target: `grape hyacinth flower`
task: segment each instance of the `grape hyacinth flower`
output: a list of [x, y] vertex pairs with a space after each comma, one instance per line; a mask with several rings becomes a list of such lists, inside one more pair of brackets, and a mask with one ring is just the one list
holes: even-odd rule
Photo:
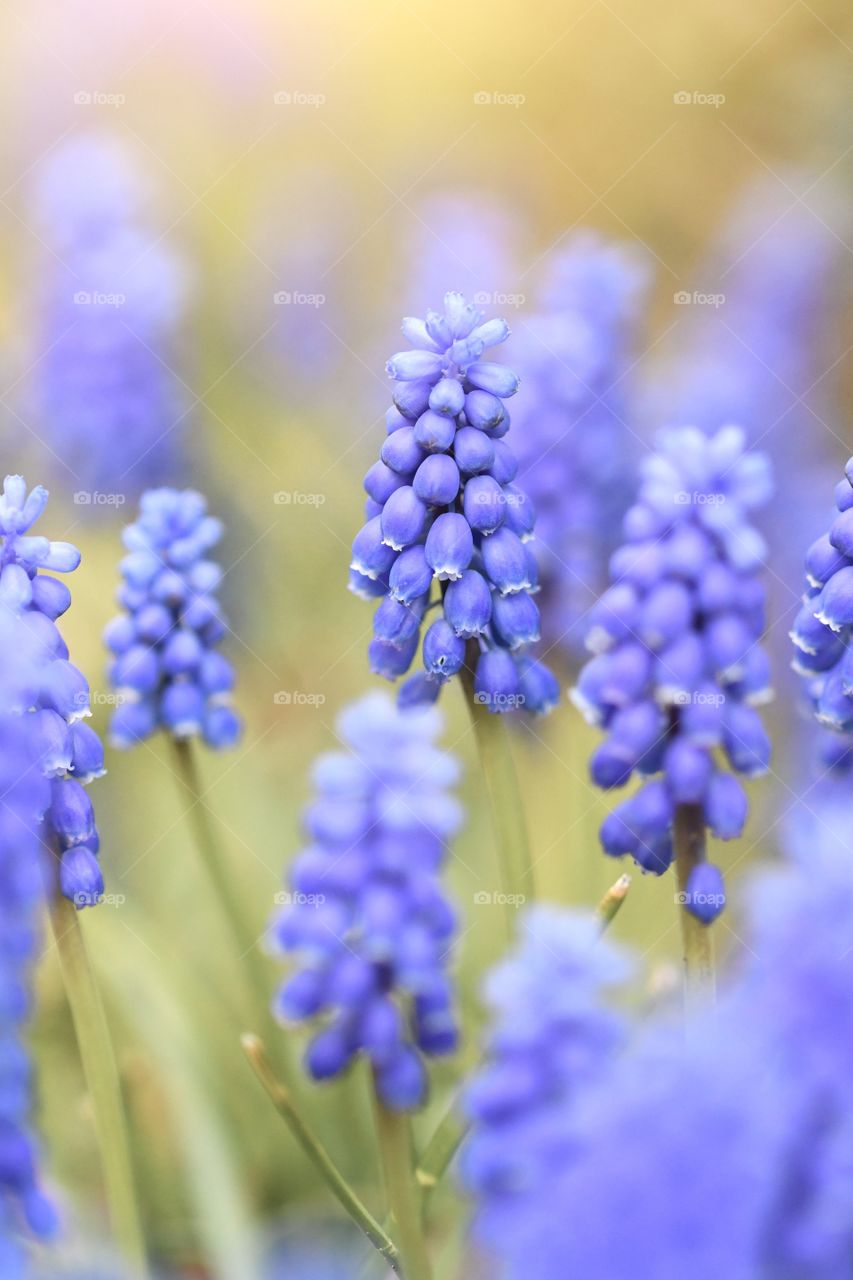
[[90, 509], [114, 510], [115, 497], [138, 493], [145, 485], [173, 475], [181, 453], [185, 392], [180, 376], [172, 368], [189, 290], [185, 265], [150, 226], [147, 188], [129, 153], [112, 138], [93, 134], [73, 137], [55, 149], [39, 173], [33, 197], [33, 218], [50, 255], [43, 269], [38, 304], [38, 353], [33, 390], [33, 412], [39, 432], [81, 487], [76, 501]]
[[305, 1065], [317, 1081], [340, 1074], [360, 1052], [370, 1060], [382, 1102], [399, 1112], [419, 1106], [427, 1088], [422, 1055], [448, 1054], [456, 1048], [457, 1030], [447, 961], [456, 919], [438, 879], [447, 843], [459, 828], [462, 810], [450, 791], [460, 776], [456, 760], [435, 745], [442, 723], [437, 709], [423, 707], [400, 711], [385, 693], [376, 692], [349, 706], [338, 719], [338, 733], [347, 750], [321, 756], [314, 769], [316, 797], [303, 816], [309, 844], [292, 865], [284, 906], [271, 927], [274, 948], [299, 955], [300, 965], [278, 992], [277, 1014], [294, 1023], [320, 1016], [324, 1023], [309, 1045]]
[[117, 597], [124, 611], [108, 625], [104, 641], [113, 655], [109, 679], [123, 697], [113, 714], [110, 727], [111, 743], [120, 748], [132, 747], [161, 728], [178, 740], [200, 735], [208, 746], [220, 750], [233, 746], [241, 733], [241, 722], [229, 698], [235, 682], [234, 666], [217, 650], [227, 627], [215, 593], [223, 574], [208, 554], [221, 537], [222, 523], [207, 513], [206, 499], [197, 491], [163, 488], [147, 491], [141, 498], [138, 519], [123, 531], [127, 553], [119, 566], [124, 580]]
[[69, 658], [69, 652], [56, 624], [72, 603], [69, 588], [49, 572], [70, 573], [80, 564], [80, 551], [69, 543], [28, 534], [47, 506], [48, 492], [40, 485], [28, 492], [22, 476], [6, 476], [0, 501], [0, 602], [20, 617], [33, 645], [43, 654], [38, 681], [29, 691], [26, 707], [32, 714], [42, 772], [50, 781], [50, 798], [44, 814], [44, 843], [58, 852], [58, 884], [62, 893], [79, 907], [96, 904], [105, 889], [98, 860], [99, 840], [93, 807], [84, 787], [104, 773], [103, 750], [97, 734], [82, 721], [91, 714], [88, 682]]
[[813, 543], [806, 556], [807, 585], [803, 601], [790, 634], [796, 650], [793, 669], [806, 678], [807, 688], [816, 718], [827, 731], [819, 746], [821, 761], [826, 769], [849, 772], [853, 755], [853, 557], [853, 461], [852, 457], [847, 464], [845, 476], [836, 486], [834, 516], [829, 530]]
[[581, 650], [587, 609], [605, 585], [607, 558], [616, 549], [619, 526], [632, 498], [635, 481], [636, 432], [632, 427], [627, 378], [641, 307], [646, 297], [649, 274], [643, 261], [627, 246], [607, 242], [591, 232], [580, 232], [548, 259], [546, 278], [533, 314], [524, 319], [512, 337], [513, 355], [526, 389], [514, 420], [520, 480], [535, 505], [542, 591], [540, 599], [544, 637], [573, 661]]
[[38, 1155], [30, 1124], [31, 1095], [29, 1059], [20, 1037], [31, 1012], [30, 979], [41, 951], [40, 916], [44, 899], [44, 837], [41, 818], [51, 807], [52, 783], [42, 770], [41, 711], [29, 712], [33, 692], [42, 687], [51, 658], [43, 645], [43, 624], [30, 627], [32, 620], [13, 600], [16, 574], [10, 561], [0, 573], [0, 643], [4, 656], [0, 680], [0, 788], [3, 798], [0, 814], [0, 1091], [0, 1273], [11, 1280], [28, 1275], [20, 1238], [22, 1228], [37, 1239], [49, 1239], [57, 1228], [55, 1211], [38, 1185]]
[[624, 1020], [601, 1004], [604, 990], [626, 980], [630, 970], [626, 957], [601, 934], [601, 921], [592, 915], [538, 904], [522, 916], [521, 939], [513, 953], [489, 974], [485, 995], [491, 1014], [486, 1060], [467, 1089], [463, 1106], [473, 1130], [462, 1152], [462, 1176], [467, 1189], [478, 1198], [477, 1233], [500, 1251], [509, 1246], [517, 1217], [534, 1205], [551, 1178], [570, 1157], [574, 1147], [573, 1118], [575, 1100], [624, 1041]]
[[[522, 708], [537, 714], [550, 710], [560, 693], [552, 673], [526, 653], [539, 637], [539, 614], [533, 595], [537, 586], [536, 562], [527, 544], [533, 534], [534, 513], [528, 496], [514, 482], [518, 464], [506, 438], [510, 419], [504, 403], [518, 389], [518, 377], [505, 365], [481, 359], [485, 351], [505, 340], [509, 331], [504, 319], [489, 320], [458, 293], [446, 294], [443, 313], [429, 312], [425, 321], [408, 318], [402, 330], [415, 349], [394, 355], [386, 367], [396, 385], [381, 456], [365, 476], [367, 522], [354, 540], [349, 587], [359, 595], [379, 599], [369, 653], [372, 671], [393, 680], [407, 673], [415, 656], [427, 611], [437, 607], [439, 615], [427, 625], [422, 644], [423, 672], [408, 679], [400, 689], [401, 706], [434, 702], [445, 684], [466, 665], [468, 645], [477, 653], [474, 674], [475, 697], [493, 713]], [[442, 591], [431, 600], [435, 581]]]
[[[503, 1198], [487, 1183], [475, 1183], [478, 1235], [508, 1280], [561, 1280], [566, 1276], [593, 1276], [608, 1280], [632, 1280], [642, 1258], [642, 1275], [652, 1280], [737, 1278], [741, 1280], [831, 1280], [849, 1275], [853, 1253], [849, 1155], [853, 1109], [853, 1020], [849, 995], [853, 974], [853, 867], [847, 850], [811, 842], [797, 864], [761, 873], [750, 892], [750, 926], [741, 967], [726, 979], [717, 1008], [708, 1008], [688, 1036], [667, 1014], [638, 1029], [622, 1052], [604, 1057], [541, 1131], [531, 1133], [517, 1159], [533, 1160], [554, 1131], [573, 1135], [554, 1158], [536, 1196]], [[545, 992], [558, 986], [557, 962], [541, 980]]]
[[[647, 781], [604, 820], [600, 835], [606, 854], [632, 857], [646, 871], [663, 874], [674, 857], [674, 825], [679, 814], [725, 841], [741, 835], [747, 815], [747, 796], [734, 774], [752, 777], [767, 771], [771, 746], [755, 706], [769, 698], [767, 658], [758, 642], [764, 630], [765, 590], [757, 574], [765, 553], [764, 541], [746, 517], [749, 510], [767, 499], [771, 486], [768, 462], [760, 453], [744, 453], [743, 432], [731, 426], [709, 437], [696, 427], [666, 429], [659, 435], [658, 452], [645, 460], [637, 503], [625, 514], [625, 543], [611, 558], [612, 584], [593, 609], [587, 644], [595, 655], [584, 667], [571, 697], [589, 721], [607, 731], [607, 740], [594, 752], [590, 767], [592, 781], [604, 790], [624, 786], [635, 773]], [[698, 919], [707, 924], [723, 909], [725, 898], [720, 871], [700, 855], [682, 892], [685, 907]], [[720, 767], [713, 753], [720, 747], [732, 773]]]

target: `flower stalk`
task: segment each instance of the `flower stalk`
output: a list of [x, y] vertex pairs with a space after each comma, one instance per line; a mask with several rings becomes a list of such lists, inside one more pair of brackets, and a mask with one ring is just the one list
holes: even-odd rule
[[133, 1275], [142, 1278], [146, 1273], [144, 1237], [139, 1214], [127, 1126], [116, 1059], [102, 998], [90, 963], [77, 909], [65, 897], [58, 897], [52, 905], [52, 924], [84, 1073], [92, 1103], [106, 1191], [115, 1238]]
[[690, 880], [694, 869], [705, 861], [705, 829], [702, 808], [697, 805], [678, 805], [675, 812], [674, 829], [675, 859], [678, 888], [677, 897], [685, 977], [685, 1005], [689, 1015], [715, 997], [715, 971], [711, 927], [686, 908], [690, 898]]
[[432, 1280], [432, 1271], [422, 1224], [421, 1193], [415, 1173], [415, 1162], [409, 1116], [386, 1106], [377, 1092], [375, 1098], [377, 1133], [391, 1220], [399, 1242], [402, 1275], [405, 1280]]
[[[302, 1118], [286, 1088], [276, 1077], [261, 1040], [255, 1035], [245, 1034], [241, 1041], [244, 1052], [255, 1074], [298, 1143], [334, 1196], [371, 1243], [397, 1274], [400, 1270], [400, 1255], [394, 1242], [373, 1217], [341, 1173], [326, 1150]], [[411, 1280], [417, 1280], [415, 1272]]]

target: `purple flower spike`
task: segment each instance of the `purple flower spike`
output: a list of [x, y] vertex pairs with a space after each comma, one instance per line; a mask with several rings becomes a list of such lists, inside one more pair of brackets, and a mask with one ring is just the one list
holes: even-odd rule
[[503, 712], [522, 707], [535, 714], [548, 713], [560, 692], [546, 668], [531, 661], [526, 651], [539, 639], [539, 610], [531, 595], [538, 587], [537, 565], [528, 544], [534, 529], [533, 503], [514, 481], [519, 467], [505, 438], [510, 419], [504, 402], [518, 391], [519, 378], [502, 364], [483, 358], [486, 351], [505, 340], [509, 331], [505, 320], [489, 320], [459, 294], [447, 293], [442, 312], [404, 320], [403, 333], [415, 349], [395, 355], [386, 366], [396, 385], [380, 459], [365, 475], [366, 522], [353, 541], [349, 587], [362, 597], [379, 599], [369, 654], [372, 671], [394, 681], [407, 672], [417, 649], [422, 619], [438, 604], [442, 612], [427, 627], [422, 650], [426, 679], [409, 679], [401, 688], [403, 705], [432, 704], [442, 686], [467, 663], [479, 672], [480, 689], [491, 710]]
[[[737, 779], [720, 767], [718, 747], [734, 772], [750, 778], [767, 771], [771, 745], [755, 706], [768, 698], [767, 663], [759, 642], [764, 629], [764, 591], [757, 572], [764, 543], [748, 521], [748, 512], [770, 494], [770, 475], [763, 455], [744, 453], [742, 432], [726, 427], [710, 438], [694, 427], [662, 431], [657, 452], [645, 460], [638, 500], [624, 518], [625, 545], [611, 558], [612, 584], [594, 608], [587, 642], [594, 655], [581, 672], [572, 698], [588, 720], [606, 730], [607, 740], [595, 751], [590, 765], [593, 783], [605, 789], [625, 786], [634, 775], [650, 780], [603, 821], [600, 836], [606, 854], [631, 857], [646, 871], [661, 875], [673, 861], [673, 825], [677, 809], [691, 809], [693, 818], [723, 840], [740, 836], [747, 816], [747, 799]], [[724, 908], [721, 872], [703, 861], [694, 870], [683, 905], [706, 924]], [[804, 645], [816, 644], [811, 624], [803, 629]], [[836, 711], [839, 705], [831, 688], [827, 695]]]
[[306, 1067], [318, 1081], [341, 1073], [361, 1054], [370, 1060], [382, 1100], [394, 1110], [411, 1110], [423, 1103], [427, 1082], [423, 1057], [450, 1053], [456, 1048], [457, 1028], [447, 959], [456, 919], [440, 885], [439, 872], [447, 844], [461, 824], [461, 810], [451, 792], [459, 777], [457, 762], [434, 745], [442, 723], [438, 710], [419, 705], [401, 711], [384, 693], [371, 693], [348, 708], [339, 719], [338, 731], [347, 751], [320, 757], [314, 771], [316, 798], [304, 817], [310, 844], [292, 865], [284, 907], [273, 922], [270, 935], [275, 949], [298, 955], [298, 967], [280, 989], [275, 1010], [286, 1022], [322, 1018], [306, 1054]]

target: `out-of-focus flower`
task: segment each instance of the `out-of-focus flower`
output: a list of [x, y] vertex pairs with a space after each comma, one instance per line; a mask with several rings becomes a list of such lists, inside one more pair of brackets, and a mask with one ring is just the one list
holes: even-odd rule
[[[762, 537], [747, 520], [750, 509], [766, 500], [772, 487], [767, 459], [759, 453], [744, 453], [743, 432], [730, 426], [709, 437], [697, 428], [673, 428], [660, 433], [657, 452], [646, 459], [637, 503], [627, 513], [624, 524], [626, 542], [611, 558], [612, 584], [592, 610], [587, 645], [596, 654], [583, 669], [572, 697], [589, 721], [607, 730], [607, 739], [592, 756], [590, 771], [595, 785], [608, 789], [625, 785], [634, 773], [653, 778], [603, 820], [601, 839], [606, 854], [632, 856], [643, 869], [661, 875], [672, 861], [674, 813], [682, 805], [700, 810], [706, 826], [721, 840], [740, 836], [747, 816], [747, 798], [736, 778], [718, 767], [713, 754], [719, 747], [733, 772], [751, 777], [765, 772], [769, 763], [770, 743], [755, 706], [769, 698], [767, 658], [758, 642], [764, 630], [765, 590], [757, 574], [766, 552]], [[707, 922], [723, 909], [724, 895], [720, 872], [704, 863], [695, 868], [687, 888], [687, 908]]]
[[241, 722], [230, 702], [235, 679], [234, 668], [218, 649], [227, 627], [215, 593], [222, 577], [220, 566], [207, 555], [223, 534], [221, 522], [208, 514], [206, 500], [199, 492], [165, 488], [146, 491], [141, 500], [138, 519], [123, 531], [127, 553], [120, 565], [123, 580], [117, 596], [125, 611], [108, 624], [104, 641], [114, 656], [109, 679], [122, 697], [111, 718], [110, 739], [117, 747], [131, 747], [160, 728], [180, 739], [201, 734], [208, 746], [223, 750], [234, 745], [241, 731]]
[[521, 306], [524, 300], [516, 287], [519, 227], [508, 203], [484, 191], [440, 191], [433, 193], [416, 208], [410, 236], [405, 243], [405, 263], [396, 274], [404, 281], [405, 305], [419, 315], [436, 299], [457, 287], [481, 306]]
[[[489, 320], [458, 293], [446, 294], [443, 313], [430, 312], [425, 320], [405, 319], [402, 331], [415, 348], [395, 355], [386, 367], [396, 385], [380, 459], [365, 476], [367, 522], [355, 538], [349, 587], [368, 598], [383, 597], [375, 613], [370, 658], [372, 671], [393, 680], [407, 673], [418, 649], [422, 622], [432, 603], [439, 604], [440, 615], [429, 624], [423, 639], [423, 672], [406, 681], [399, 694], [403, 704], [435, 702], [442, 686], [466, 665], [466, 644], [473, 640], [480, 651], [474, 674], [475, 697], [492, 712], [501, 713], [521, 707], [536, 714], [550, 710], [560, 694], [556, 681], [547, 669], [525, 655], [539, 637], [539, 613], [533, 597], [537, 584], [536, 562], [526, 544], [533, 534], [535, 516], [528, 495], [514, 483], [518, 463], [506, 439], [510, 418], [504, 403], [518, 388], [518, 378], [509, 367], [480, 358], [509, 334], [505, 320]], [[442, 595], [430, 602], [436, 580]]]
[[[30, 987], [34, 965], [41, 950], [40, 921], [46, 882], [53, 874], [41, 820], [51, 806], [51, 784], [42, 772], [39, 718], [44, 712], [29, 713], [30, 702], [41, 686], [50, 658], [44, 647], [41, 625], [31, 629], [28, 612], [9, 602], [11, 580], [19, 576], [12, 561], [0, 570], [0, 646], [4, 655], [0, 676], [0, 845], [0, 1274], [12, 1280], [28, 1275], [21, 1239], [27, 1234], [43, 1239], [52, 1236], [57, 1224], [54, 1210], [39, 1186], [37, 1147], [30, 1128], [31, 1074], [29, 1056], [20, 1038], [31, 1011]], [[7, 498], [2, 512], [3, 526], [8, 526], [10, 514]]]
[[853, 461], [851, 457], [844, 476], [835, 489], [835, 513], [829, 530], [813, 543], [806, 556], [806, 593], [790, 634], [796, 651], [793, 668], [807, 679], [807, 688], [818, 721], [830, 731], [822, 739], [819, 747], [822, 766], [840, 772], [849, 771], [853, 757], [853, 563]]
[[337, 1075], [361, 1052], [371, 1061], [380, 1095], [389, 1107], [408, 1110], [422, 1102], [427, 1083], [421, 1056], [452, 1053], [458, 1037], [447, 960], [456, 920], [439, 880], [446, 844], [460, 825], [461, 809], [449, 790], [459, 778], [457, 761], [434, 744], [442, 721], [435, 707], [400, 711], [384, 693], [373, 693], [352, 704], [340, 717], [337, 731], [347, 750], [320, 757], [313, 772], [317, 796], [303, 816], [309, 843], [290, 869], [285, 905], [273, 923], [272, 938], [278, 950], [299, 953], [300, 966], [278, 993], [277, 1011], [283, 1019], [300, 1021], [321, 1015], [323, 1024], [310, 1043], [305, 1064], [315, 1080]]
[[708, 1007], [685, 1040], [682, 1028], [660, 1019], [639, 1033], [632, 1045], [590, 1074], [583, 1092], [562, 1109], [574, 1138], [536, 1196], [520, 1201], [497, 1222], [482, 1218], [481, 1241], [505, 1264], [507, 1280], [594, 1276], [603, 1280], [627, 1280], [636, 1275], [638, 1258], [648, 1280], [672, 1280], [687, 1275], [707, 1280], [724, 1275], [743, 1280], [835, 1279], [849, 1274], [853, 1250], [849, 1155], [853, 1109], [853, 1018], [849, 996], [853, 973], [853, 869], [848, 853], [812, 843], [800, 864], [762, 874], [751, 893], [752, 923], [740, 971], [729, 977], [716, 1010]]
[[81, 485], [79, 502], [109, 509], [108, 495], [137, 493], [146, 484], [173, 475], [182, 451], [185, 392], [175, 366], [178, 333], [186, 305], [187, 275], [183, 261], [165, 245], [146, 208], [146, 188], [128, 153], [111, 138], [83, 134], [60, 144], [41, 168], [33, 199], [33, 217], [47, 251], [38, 288], [37, 345], [31, 378], [34, 423], [55, 461]]
[[80, 552], [71, 544], [28, 533], [47, 506], [48, 492], [40, 485], [28, 492], [23, 476], [6, 476], [0, 501], [0, 603], [17, 616], [40, 656], [37, 680], [20, 710], [31, 712], [41, 770], [50, 783], [50, 799], [44, 810], [44, 840], [59, 854], [59, 885], [62, 893], [80, 907], [96, 904], [103, 892], [103, 880], [98, 860], [99, 839], [94, 812], [84, 786], [104, 773], [102, 747], [97, 734], [82, 721], [91, 714], [88, 681], [69, 659], [69, 651], [55, 622], [71, 605], [71, 592], [49, 572], [70, 573], [80, 564]]
[[535, 504], [542, 590], [541, 603], [544, 639], [575, 657], [581, 646], [587, 609], [604, 585], [607, 558], [617, 545], [618, 530], [635, 488], [635, 407], [629, 400], [627, 378], [640, 309], [645, 299], [649, 272], [635, 251], [584, 231], [548, 258], [544, 283], [532, 314], [523, 313], [512, 339], [513, 354], [525, 387], [514, 416], [520, 479]]
[[573, 1156], [576, 1139], [575, 1101], [623, 1042], [624, 1021], [602, 1004], [602, 991], [628, 977], [627, 961], [609, 941], [601, 939], [601, 923], [595, 916], [539, 905], [521, 916], [521, 938], [515, 952], [489, 975], [485, 993], [491, 1016], [486, 1065], [480, 1068], [466, 1092], [465, 1110], [474, 1128], [462, 1152], [462, 1175], [468, 1189], [477, 1196], [477, 1232], [499, 1254], [509, 1248], [518, 1215], [530, 1212], [549, 1181]]

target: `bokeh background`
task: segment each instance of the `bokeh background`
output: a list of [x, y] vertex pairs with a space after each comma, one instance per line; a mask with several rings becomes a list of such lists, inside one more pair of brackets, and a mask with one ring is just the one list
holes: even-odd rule
[[[345, 590], [350, 541], [362, 518], [361, 474], [377, 455], [389, 393], [382, 364], [399, 346], [400, 317], [438, 303], [447, 287], [486, 294], [521, 335], [552, 256], [582, 228], [631, 247], [648, 279], [625, 372], [626, 458], [642, 456], [658, 427], [698, 408], [694, 371], [706, 360], [709, 396], [731, 364], [748, 369], [736, 386], [750, 438], [774, 455], [781, 493], [767, 519], [777, 754], [772, 774], [755, 785], [745, 840], [719, 854], [732, 886], [732, 908], [718, 927], [720, 949], [737, 948], [737, 882], [751, 862], [827, 826], [823, 781], [810, 769], [784, 634], [798, 602], [802, 553], [820, 528], [851, 445], [849, 428], [853, 13], [841, 0], [697, 0], [691, 5], [635, 0], [540, 0], [535, 6], [326, 0], [319, 3], [34, 0], [5, 7], [0, 22], [6, 61], [0, 198], [4, 468], [50, 484], [49, 534], [77, 542], [85, 552], [65, 630], [74, 658], [92, 679], [96, 728], [105, 730], [111, 703], [100, 633], [113, 611], [121, 533], [145, 476], [198, 486], [227, 525], [221, 560], [246, 735], [234, 752], [201, 759], [207, 801], [221, 825], [235, 887], [263, 934], [298, 836], [310, 759], [335, 743], [335, 713], [376, 681], [366, 666], [371, 608]], [[161, 742], [109, 757], [109, 775], [95, 787], [109, 900], [84, 920], [115, 1023], [149, 1235], [163, 1274], [244, 1278], [308, 1274], [300, 1250], [318, 1240], [334, 1252], [341, 1224], [241, 1058], [239, 1032], [267, 1029], [244, 993], [240, 961], [200, 872], [186, 817], [190, 801]], [[619, 871], [598, 852], [596, 828], [611, 802], [587, 785], [585, 762], [595, 738], [566, 698], [546, 722], [516, 725], [515, 739], [542, 895], [563, 902], [594, 902]], [[91, 1241], [106, 1238], [96, 1148], [56, 959], [48, 939], [39, 976], [38, 1099], [48, 1170], [65, 1203], [69, 1237], [59, 1262], [92, 1276]], [[427, 1135], [477, 1048], [479, 978], [504, 947], [499, 908], [473, 899], [497, 888], [492, 841], [465, 708], [455, 688], [445, 696], [446, 744], [464, 760], [467, 821], [448, 871], [463, 919], [456, 963], [469, 1038], [459, 1060], [435, 1072], [432, 1103], [416, 1124]], [[70, 296], [81, 279], [73, 211], [100, 203], [133, 225], [119, 271], [136, 310], [116, 313], [123, 335], [88, 331]], [[304, 1104], [348, 1175], [375, 1204], [378, 1181], [364, 1081], [357, 1072], [344, 1083], [304, 1091]], [[637, 876], [617, 928], [645, 956], [652, 999], [672, 983], [679, 947], [670, 885]], [[134, 419], [152, 381], [155, 430], [135, 455], [107, 378], [97, 413], [74, 419], [68, 399], [93, 348], [130, 360]], [[459, 1258], [458, 1193], [450, 1182], [437, 1213], [448, 1276]], [[573, 656], [557, 645], [549, 655], [570, 688]], [[94, 276], [110, 285], [109, 251]], [[278, 1052], [299, 1054], [282, 1032]]]

